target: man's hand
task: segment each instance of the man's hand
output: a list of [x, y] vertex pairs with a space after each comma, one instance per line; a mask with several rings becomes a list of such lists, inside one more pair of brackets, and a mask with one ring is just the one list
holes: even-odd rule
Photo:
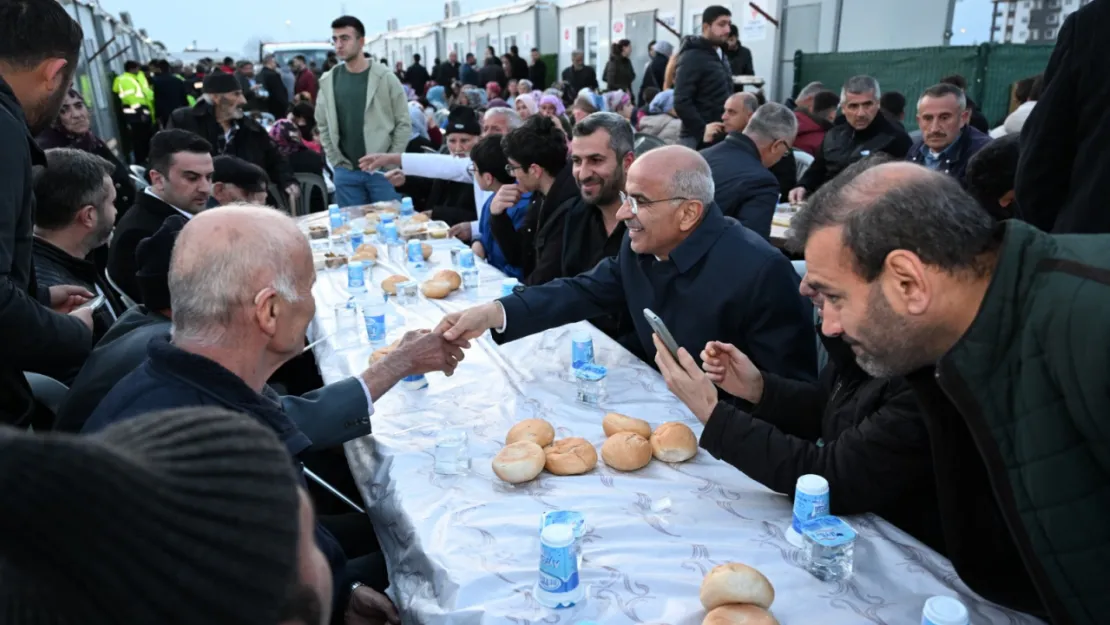
[[653, 341], [657, 350], [655, 361], [669, 388], [691, 411], [703, 424], [708, 421], [717, 403], [717, 391], [707, 376], [699, 368], [685, 348], [679, 348], [677, 362], [658, 336], [653, 333]]
[[285, 188], [286, 193], [290, 197], [291, 203], [295, 202], [300, 195], [300, 187], [299, 183], [292, 183]]
[[60, 313], [67, 314], [73, 311], [78, 307], [94, 298], [95, 294], [83, 287], [72, 285], [57, 285], [49, 288], [50, 298], [50, 305], [53, 310]]
[[76, 309], [68, 314], [79, 319], [91, 330], [93, 329], [93, 308], [90, 307]]
[[494, 197], [490, 207], [491, 214], [496, 215], [500, 215], [520, 201], [522, 194], [519, 186], [515, 184], [502, 186]]
[[711, 143], [717, 140], [717, 137], [725, 133], [725, 128], [723, 122], [712, 122], [706, 125], [704, 133], [703, 140], [706, 143]]
[[791, 204], [803, 203], [807, 195], [807, 190], [803, 187], [798, 187], [791, 189], [788, 195], [788, 199]]
[[712, 382], [730, 394], [755, 404], [761, 400], [764, 386], [762, 374], [750, 359], [733, 345], [714, 341], [707, 344], [701, 355], [705, 372]]
[[486, 330], [503, 327], [505, 321], [503, 311], [500, 305], [496, 303], [489, 303], [458, 312], [448, 314], [437, 326], [434, 332], [441, 333], [447, 341], [458, 341], [475, 339], [483, 334]]
[[459, 362], [464, 359], [463, 348], [469, 347], [469, 342], [464, 340], [452, 342], [445, 339], [442, 333], [424, 330], [407, 332], [397, 347], [387, 358], [391, 358], [401, 363], [405, 376], [416, 375], [437, 371], [452, 375]]
[[483, 259], [486, 259], [486, 253], [485, 249], [483, 245], [480, 241], [476, 241], [472, 244], [471, 248], [476, 257]]
[[371, 172], [379, 170], [388, 167], [401, 167], [401, 154], [389, 154], [377, 153], [375, 154], [368, 154], [359, 159], [359, 168], [364, 171]]
[[401, 621], [395, 606], [387, 596], [374, 590], [367, 586], [359, 585], [351, 594], [345, 614], [345, 624], [350, 625], [400, 625]]
[[456, 238], [462, 241], [467, 242], [471, 241], [473, 237], [471, 222], [461, 222], [451, 227], [449, 231], [449, 237]]
[[389, 171], [384, 174], [385, 178], [395, 187], [399, 187], [405, 184], [406, 178], [405, 174], [400, 169], [395, 169]]

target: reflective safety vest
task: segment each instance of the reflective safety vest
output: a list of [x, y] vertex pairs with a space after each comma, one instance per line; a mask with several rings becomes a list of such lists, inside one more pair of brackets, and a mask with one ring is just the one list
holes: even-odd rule
[[142, 84], [134, 74], [124, 72], [114, 79], [112, 88], [114, 93], [116, 93], [125, 109], [136, 109], [140, 106], [148, 106], [147, 97], [143, 90]]
[[[189, 88], [186, 85], [186, 97], [189, 107], [195, 106], [196, 102], [196, 98], [192, 95], [188, 93]], [[187, 82], [186, 81], [185, 77], [179, 74], [174, 74], [174, 77], [181, 81], [183, 83]]]

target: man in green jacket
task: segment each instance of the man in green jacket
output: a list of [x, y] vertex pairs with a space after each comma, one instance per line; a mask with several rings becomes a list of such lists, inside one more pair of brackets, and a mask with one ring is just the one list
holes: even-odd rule
[[382, 65], [370, 62], [364, 55], [365, 30], [361, 21], [351, 16], [343, 16], [332, 22], [333, 42], [337, 55], [343, 62], [330, 70], [320, 79], [317, 97], [316, 114], [321, 141], [327, 159], [334, 167], [337, 200], [340, 206], [353, 206], [398, 199], [399, 195], [381, 172], [363, 172], [358, 168], [359, 160], [367, 154], [404, 152], [412, 136], [411, 119], [405, 92], [397, 77]]
[[1015, 219], [997, 224], [953, 179], [913, 164], [859, 162], [822, 188], [793, 222], [793, 244], [805, 251], [808, 273], [804, 281], [824, 296], [823, 333], [849, 342], [861, 367], [875, 377], [907, 376], [925, 413], [936, 473], [938, 501], [947, 551], [961, 579], [986, 599], [1060, 623], [1103, 623], [1110, 608], [1110, 349], [1110, 236], [1052, 236]]

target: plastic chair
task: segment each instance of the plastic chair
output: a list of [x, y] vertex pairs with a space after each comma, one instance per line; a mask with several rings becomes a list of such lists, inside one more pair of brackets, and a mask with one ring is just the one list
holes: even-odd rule
[[655, 148], [662, 147], [666, 145], [664, 141], [656, 136], [644, 133], [636, 133], [634, 136], [634, 153], [637, 158], [648, 151]]
[[295, 173], [295, 177], [300, 185], [301, 192], [294, 216], [299, 216], [311, 214], [312, 200], [315, 194], [319, 194], [322, 205], [326, 207], [328, 194], [326, 184], [322, 174], [302, 173]]
[[106, 281], [119, 297], [127, 308], [132, 308], [138, 304], [132, 299], [114, 282], [109, 273], [105, 269], [104, 274]]
[[[69, 389], [65, 384], [53, 378], [35, 373], [23, 372], [36, 400], [50, 410], [55, 416]], [[52, 423], [48, 428], [46, 422], [35, 422], [43, 430], [51, 429]]]
[[796, 163], [796, 176], [799, 181], [802, 177], [815, 160], [814, 156], [800, 150], [794, 149], [793, 153]]
[[[144, 181], [147, 181], [147, 169], [139, 165], [130, 165], [129, 169], [133, 175]], [[146, 183], [149, 185], [149, 182]]]
[[292, 215], [286, 195], [275, 183], [271, 182], [268, 186], [268, 193], [269, 197], [275, 204], [275, 208], [276, 208]]

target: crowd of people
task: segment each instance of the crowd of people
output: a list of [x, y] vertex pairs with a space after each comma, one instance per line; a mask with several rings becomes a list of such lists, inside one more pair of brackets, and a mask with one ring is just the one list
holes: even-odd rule
[[[137, 189], [119, 158], [91, 130], [89, 110], [71, 86], [83, 30], [55, 0], [0, 0], [0, 329], [4, 336], [0, 381], [1, 613], [14, 622], [308, 625], [400, 623], [373, 525], [307, 479], [321, 475], [350, 500], [360, 498], [340, 446], [371, 432], [375, 402], [408, 375], [456, 371], [472, 341], [489, 331], [498, 344], [584, 319], [661, 372], [669, 388], [705, 426], [700, 446], [773, 490], [792, 496], [798, 476], [817, 473], [829, 480], [833, 514], [876, 513], [950, 559], [962, 582], [989, 601], [1059, 623], [1096, 623], [1106, 601], [1109, 490], [1101, 317], [1110, 278], [1098, 143], [1110, 121], [1090, 100], [1109, 88], [1088, 66], [1108, 50], [1093, 34], [1110, 25], [1110, 3], [1094, 2], [1069, 17], [1045, 74], [1018, 85], [1019, 106], [993, 132], [954, 75], [918, 95], [916, 138], [903, 126], [905, 99], [866, 75], [850, 77], [836, 91], [814, 82], [784, 105], [735, 89], [732, 77], [751, 68], [726, 7], [705, 9], [701, 36], [655, 47], [634, 101], [630, 41], [616, 42], [600, 84], [580, 53], [552, 87], [542, 60], [488, 49], [481, 69], [473, 57], [394, 69], [366, 57], [363, 22], [346, 15], [331, 23], [335, 56], [319, 77], [300, 59], [289, 73], [267, 56], [257, 77], [245, 61], [180, 68], [156, 62], [150, 81], [132, 64], [116, 85], [148, 183]], [[337, 203], [346, 207], [406, 196], [484, 259], [525, 285], [504, 298], [447, 316], [432, 330], [407, 332], [394, 350], [353, 377], [325, 386], [306, 347], [306, 328], [315, 316], [313, 253], [296, 221], [273, 205], [272, 186], [294, 197], [301, 169], [332, 172]], [[787, 250], [806, 259], [802, 273], [769, 241], [772, 219], [783, 198], [796, 205]], [[46, 375], [69, 386], [64, 398], [48, 406], [27, 374]], [[680, 347], [673, 357], [638, 311], [656, 310]], [[635, 132], [658, 127], [671, 144], [638, 150]], [[166, 566], [174, 569], [172, 588], [156, 582]], [[265, 124], [244, 111], [266, 111]]]

